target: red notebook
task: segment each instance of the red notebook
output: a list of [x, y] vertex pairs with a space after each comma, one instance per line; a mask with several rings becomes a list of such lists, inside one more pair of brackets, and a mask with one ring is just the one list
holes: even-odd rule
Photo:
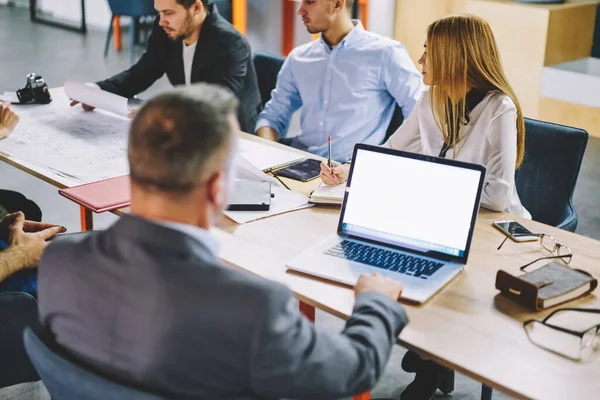
[[60, 194], [65, 197], [96, 213], [100, 213], [117, 209], [129, 206], [131, 201], [131, 196], [129, 175], [127, 175], [73, 187], [59, 190]]

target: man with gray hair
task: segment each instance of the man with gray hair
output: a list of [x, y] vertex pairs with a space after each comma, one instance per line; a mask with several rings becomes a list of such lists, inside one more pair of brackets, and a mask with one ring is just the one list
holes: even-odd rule
[[398, 334], [408, 321], [403, 309], [396, 301], [402, 290], [402, 284], [375, 274], [361, 277], [355, 287], [356, 304], [343, 332], [336, 333], [319, 330], [299, 313], [289, 289], [280, 284], [222, 265], [218, 257], [218, 245], [208, 231], [225, 206], [236, 145], [236, 100], [223, 89], [204, 84], [190, 91], [175, 91], [153, 98], [137, 114], [131, 128], [129, 146], [132, 197], [131, 212], [106, 231], [93, 233], [83, 238], [65, 238], [51, 243], [42, 259], [39, 278], [39, 301], [42, 324], [59, 347], [82, 365], [111, 379], [170, 398], [220, 399], [295, 398], [300, 399], [337, 398], [363, 392], [373, 387], [382, 373]]

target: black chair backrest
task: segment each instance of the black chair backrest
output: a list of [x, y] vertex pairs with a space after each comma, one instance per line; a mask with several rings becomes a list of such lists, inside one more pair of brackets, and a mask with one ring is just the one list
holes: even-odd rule
[[394, 112], [386, 133], [384, 140], [382, 144], [386, 142], [396, 131], [401, 125], [404, 121], [404, 116], [402, 110], [396, 102]]
[[258, 52], [254, 55], [253, 61], [257, 76], [260, 94], [263, 107], [271, 99], [271, 92], [276, 86], [278, 74], [286, 58], [277, 54]]
[[531, 213], [534, 220], [574, 232], [577, 225], [577, 215], [572, 203], [572, 199], [588, 139], [588, 134], [585, 130], [525, 118], [525, 157], [521, 167], [515, 172], [516, 187], [522, 203]]
[[74, 362], [60, 355], [53, 345], [49, 345], [47, 336], [38, 332], [37, 334], [30, 328], [26, 328], [23, 336], [25, 347], [31, 361], [42, 379], [52, 398], [59, 400], [63, 399], [96, 400], [106, 399], [123, 400], [129, 399], [138, 400], [162, 400], [165, 398], [126, 386], [96, 374], [79, 366]]

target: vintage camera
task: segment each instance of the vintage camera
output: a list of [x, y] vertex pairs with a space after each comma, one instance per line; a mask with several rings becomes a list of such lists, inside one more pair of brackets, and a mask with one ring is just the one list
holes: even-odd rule
[[47, 104], [51, 102], [52, 98], [47, 84], [40, 74], [33, 73], [29, 73], [27, 76], [27, 80], [26, 85], [23, 89], [17, 90], [17, 96], [21, 104], [22, 103], [29, 103], [33, 101], [43, 104]]

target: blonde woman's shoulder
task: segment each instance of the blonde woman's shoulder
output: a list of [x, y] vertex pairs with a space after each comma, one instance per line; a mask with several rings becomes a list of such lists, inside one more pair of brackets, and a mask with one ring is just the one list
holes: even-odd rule
[[489, 95], [488, 103], [488, 107], [494, 109], [494, 114], [497, 115], [502, 114], [508, 112], [512, 112], [516, 113], [517, 109], [516, 106], [510, 97], [499, 91], [492, 91]]

